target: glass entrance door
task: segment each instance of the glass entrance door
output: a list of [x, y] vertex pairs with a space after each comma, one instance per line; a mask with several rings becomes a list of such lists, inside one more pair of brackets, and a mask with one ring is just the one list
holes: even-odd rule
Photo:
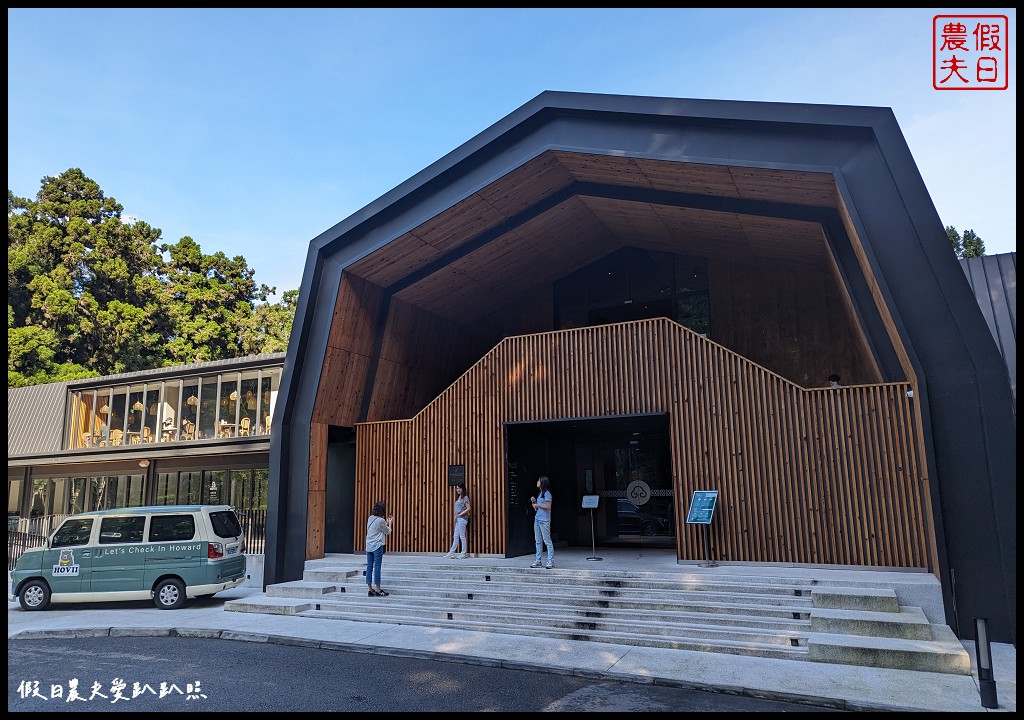
[[596, 540], [604, 546], [675, 547], [675, 531], [669, 454], [665, 438], [654, 436], [606, 446], [599, 455], [604, 463], [600, 486], [596, 489], [601, 498], [603, 521]]

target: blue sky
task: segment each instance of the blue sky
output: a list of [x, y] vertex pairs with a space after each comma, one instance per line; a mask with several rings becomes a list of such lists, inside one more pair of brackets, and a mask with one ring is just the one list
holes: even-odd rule
[[[245, 256], [258, 281], [282, 290], [299, 288], [309, 241], [365, 206], [546, 90], [689, 98], [884, 106], [894, 111], [943, 224], [977, 231], [991, 254], [1016, 250], [1016, 14], [1014, 9], [434, 9], [8, 9], [8, 189], [20, 196], [35, 197], [42, 178], [78, 166], [130, 214], [161, 229], [167, 243], [189, 234], [206, 251]], [[937, 91], [932, 88], [932, 19], [936, 14], [1009, 16], [1009, 89], [1005, 91]]]

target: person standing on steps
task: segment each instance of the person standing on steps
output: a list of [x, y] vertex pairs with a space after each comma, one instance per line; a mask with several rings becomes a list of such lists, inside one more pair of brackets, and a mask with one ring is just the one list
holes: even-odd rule
[[[467, 536], [468, 518], [471, 511], [471, 505], [469, 496], [465, 488], [464, 482], [460, 481], [455, 484], [454, 520], [455, 524], [452, 543], [448, 553], [445, 557], [449, 559], [454, 558], [463, 559], [467, 558]], [[461, 553], [456, 556], [456, 551], [461, 543]]]
[[[366, 539], [366, 553], [367, 557], [366, 578], [368, 589], [368, 597], [384, 597], [390, 594], [381, 588], [381, 578], [382, 562], [387, 536], [392, 533], [393, 515], [385, 519], [386, 507], [384, 501], [377, 501], [374, 505], [371, 513], [367, 520]], [[376, 588], [372, 585], [375, 579]]]
[[537, 480], [538, 496], [530, 498], [531, 505], [536, 512], [534, 526], [536, 553], [534, 562], [530, 567], [539, 569], [541, 565], [543, 544], [547, 546], [547, 560], [544, 567], [550, 570], [553, 566], [554, 551], [551, 536], [551, 518], [552, 496], [550, 490], [550, 482], [548, 476], [542, 475]]

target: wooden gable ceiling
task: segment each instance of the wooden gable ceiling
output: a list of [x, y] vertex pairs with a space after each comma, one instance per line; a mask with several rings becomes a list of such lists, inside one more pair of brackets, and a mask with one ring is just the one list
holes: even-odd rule
[[[529, 210], [575, 182], [643, 190], [666, 191], [740, 200], [753, 200], [818, 207], [836, 207], [837, 190], [831, 174], [726, 166], [555, 151], [544, 153], [348, 267], [345, 272], [392, 291], [397, 298], [444, 317], [472, 321], [521, 295], [526, 288], [550, 283], [625, 245], [707, 257], [743, 256], [782, 259], [800, 264], [827, 265], [828, 249], [820, 226], [812, 222], [576, 194], [530, 218]], [[521, 217], [511, 228], [510, 220]], [[504, 222], [510, 229], [498, 230]]]

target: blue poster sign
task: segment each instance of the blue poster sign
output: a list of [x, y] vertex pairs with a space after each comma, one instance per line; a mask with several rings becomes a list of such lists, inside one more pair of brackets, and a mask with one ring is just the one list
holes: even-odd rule
[[718, 490], [706, 490], [704, 491], [694, 491], [690, 506], [686, 520], [687, 524], [702, 524], [707, 525], [711, 524], [712, 518], [718, 495]]

